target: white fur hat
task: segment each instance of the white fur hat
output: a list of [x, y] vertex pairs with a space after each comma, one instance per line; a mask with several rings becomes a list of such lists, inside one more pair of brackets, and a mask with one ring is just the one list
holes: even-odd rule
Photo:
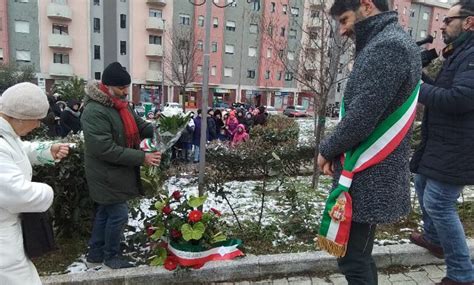
[[42, 119], [46, 117], [49, 107], [49, 105], [46, 94], [36, 85], [28, 82], [22, 82], [24, 83], [19, 83], [7, 89], [0, 97], [0, 113], [2, 113], [13, 118], [25, 120]]

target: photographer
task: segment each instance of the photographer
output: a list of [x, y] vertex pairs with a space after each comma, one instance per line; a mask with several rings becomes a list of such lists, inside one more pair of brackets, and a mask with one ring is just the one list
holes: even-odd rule
[[443, 55], [446, 59], [440, 72], [434, 82], [426, 82], [420, 87], [419, 102], [425, 106], [425, 111], [422, 126], [422, 140], [411, 161], [411, 170], [416, 173], [415, 185], [423, 215], [424, 227], [423, 233], [413, 233], [410, 238], [412, 242], [427, 249], [436, 257], [444, 258], [447, 266], [447, 275], [439, 284], [473, 284], [474, 278], [474, 272], [465, 238], [465, 233], [457, 212], [456, 202], [465, 185], [470, 185], [474, 184], [474, 131], [474, 2], [470, 0], [462, 0], [452, 6], [444, 20], [441, 29], [444, 41], [447, 45], [443, 50]]

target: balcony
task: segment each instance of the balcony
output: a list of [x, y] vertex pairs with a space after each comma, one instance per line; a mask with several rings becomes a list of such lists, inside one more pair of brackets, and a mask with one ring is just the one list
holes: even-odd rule
[[167, 0], [146, 0], [146, 3], [152, 5], [161, 6], [165, 6], [167, 4], [166, 1]]
[[73, 69], [72, 65], [69, 64], [53, 63], [49, 65], [49, 73], [52, 77], [53, 76], [70, 77], [74, 75]]
[[152, 31], [163, 31], [164, 29], [164, 22], [161, 18], [153, 17], [148, 17], [146, 24], [146, 29]]
[[48, 40], [48, 46], [52, 48], [59, 48], [68, 49], [72, 49], [72, 37], [68, 35], [62, 34], [50, 34]]
[[148, 70], [147, 69], [145, 78], [147, 82], [162, 82], [163, 76], [162, 77], [162, 72], [158, 70]]
[[53, 3], [49, 3], [47, 9], [47, 16], [52, 19], [67, 20], [72, 20], [72, 13], [71, 9], [68, 5]]
[[155, 57], [162, 57], [163, 55], [163, 49], [162, 45], [148, 44], [146, 50], [146, 56]]
[[413, 3], [426, 5], [426, 6], [443, 8], [445, 9], [449, 9], [451, 6], [452, 5], [448, 2], [450, 1], [444, 1], [446, 2], [435, 0], [414, 0]]

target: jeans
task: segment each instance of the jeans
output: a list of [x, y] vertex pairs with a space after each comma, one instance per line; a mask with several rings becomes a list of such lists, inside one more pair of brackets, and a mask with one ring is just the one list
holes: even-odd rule
[[198, 145], [194, 145], [194, 162], [198, 162], [200, 157], [200, 147]]
[[94, 221], [91, 238], [89, 242], [89, 246], [88, 259], [95, 260], [108, 260], [120, 254], [120, 243], [124, 228], [128, 220], [128, 207], [126, 202], [122, 203], [107, 205], [98, 205]]
[[378, 284], [377, 269], [372, 254], [373, 247], [375, 236], [376, 225], [362, 223], [352, 222], [351, 226], [349, 239], [345, 256], [337, 259], [339, 268], [344, 275], [349, 285], [367, 285]]
[[450, 184], [438, 181], [419, 174], [415, 178], [415, 186], [423, 216], [424, 228], [423, 236], [428, 241], [443, 248], [444, 252], [447, 269], [446, 277], [458, 282], [468, 282], [474, 280], [474, 271], [466, 241], [464, 230], [457, 212], [456, 203], [464, 186]]

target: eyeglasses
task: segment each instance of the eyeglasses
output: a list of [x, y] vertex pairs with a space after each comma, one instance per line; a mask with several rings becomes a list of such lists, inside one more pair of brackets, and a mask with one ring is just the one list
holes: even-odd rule
[[443, 22], [445, 25], [449, 25], [453, 20], [458, 19], [463, 19], [474, 15], [466, 15], [462, 16], [453, 16], [449, 17], [447, 16], [443, 18]]

